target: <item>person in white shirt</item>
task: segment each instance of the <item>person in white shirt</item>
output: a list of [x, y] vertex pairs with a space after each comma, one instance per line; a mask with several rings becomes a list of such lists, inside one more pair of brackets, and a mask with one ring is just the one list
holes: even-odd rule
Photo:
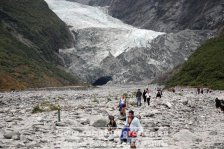
[[150, 104], [151, 94], [149, 90], [148, 90], [146, 94], [145, 94], [148, 105], [149, 107]]
[[140, 123], [140, 120], [136, 117], [134, 115], [134, 111], [130, 110], [128, 113], [128, 118], [126, 120], [125, 125], [129, 127], [128, 135], [128, 139], [130, 143], [131, 147], [130, 145], [131, 148], [136, 148], [135, 141], [136, 143], [136, 138], [139, 136], [143, 136], [143, 128]]

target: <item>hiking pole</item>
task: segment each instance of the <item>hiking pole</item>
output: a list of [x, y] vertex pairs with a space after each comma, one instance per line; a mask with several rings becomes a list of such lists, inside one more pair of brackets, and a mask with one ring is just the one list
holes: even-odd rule
[[58, 104], [58, 122], [62, 121], [61, 120], [60, 110], [60, 106]]

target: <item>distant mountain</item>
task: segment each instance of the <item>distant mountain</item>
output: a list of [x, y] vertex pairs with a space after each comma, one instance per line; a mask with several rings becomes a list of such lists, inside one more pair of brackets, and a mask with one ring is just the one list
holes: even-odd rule
[[188, 61], [184, 63], [180, 70], [175, 73], [174, 74], [166, 83], [167, 87], [178, 86], [176, 85], [183, 86], [196, 86], [209, 87], [215, 89], [220, 89], [224, 90], [224, 38], [224, 34], [219, 35], [221, 36], [209, 40], [199, 48], [196, 51], [189, 59]]
[[76, 78], [65, 71], [64, 67], [64, 59], [59, 54], [59, 49], [68, 48], [72, 46], [74, 41], [71, 34], [64, 23], [51, 11], [43, 0], [18, 0], [20, 1], [12, 0], [0, 0], [0, 16], [1, 20], [0, 25], [0, 90], [21, 89], [35, 87], [59, 86], [77, 84], [78, 82]]

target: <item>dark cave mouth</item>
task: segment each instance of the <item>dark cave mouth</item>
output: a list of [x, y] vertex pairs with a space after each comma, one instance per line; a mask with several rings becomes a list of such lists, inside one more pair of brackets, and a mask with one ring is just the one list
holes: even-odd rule
[[105, 76], [101, 77], [94, 81], [95, 82], [91, 84], [94, 86], [99, 86], [107, 84], [109, 81], [113, 80], [112, 77], [113, 76]]

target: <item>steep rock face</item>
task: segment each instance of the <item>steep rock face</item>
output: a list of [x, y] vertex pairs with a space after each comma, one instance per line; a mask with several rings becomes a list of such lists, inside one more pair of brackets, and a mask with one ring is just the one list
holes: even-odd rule
[[110, 6], [112, 4], [113, 0], [69, 0], [67, 1], [77, 2], [82, 4], [94, 6], [94, 5], [97, 6]]
[[133, 48], [128, 51], [123, 53], [115, 58], [111, 56], [106, 58], [101, 64], [101, 68], [105, 68], [103, 69], [106, 70], [107, 74], [111, 74], [113, 77], [113, 82], [119, 83], [144, 82], [148, 80], [149, 82], [157, 76], [167, 71], [172, 69], [176, 66], [183, 63], [197, 48], [204, 40], [210, 37], [212, 33], [206, 33], [202, 31], [197, 31], [185, 30], [175, 34], [168, 34], [162, 35], [154, 39], [151, 44], [151, 48]]
[[171, 32], [186, 29], [199, 30], [212, 29], [210, 30], [216, 29], [220, 27], [224, 24], [224, 18], [223, 7], [224, 3], [223, 0], [213, 0], [215, 1], [207, 0], [202, 1], [198, 0], [197, 1], [193, 0], [186, 0], [180, 1], [176, 0], [172, 1], [154, 0], [143, 0], [139, 1], [133, 0], [114, 0], [110, 7], [110, 14], [114, 17], [118, 18], [129, 24], [143, 28], [159, 31]]
[[[203, 30], [207, 29], [211, 30], [219, 28], [224, 24], [224, 4], [223, 0], [203, 0], [205, 1], [197, 0], [198, 1], [192, 0], [185, 0], [181, 1], [177, 0], [168, 1], [160, 0], [112, 0], [109, 2], [106, 0], [90, 0], [84, 2], [85, 4], [94, 5], [105, 6], [109, 6], [109, 13], [114, 17], [120, 19], [126, 23], [142, 28], [148, 29], [165, 32], [171, 32], [178, 31], [186, 29], [199, 30]], [[70, 0], [74, 1], [81, 2], [79, 0]]]

